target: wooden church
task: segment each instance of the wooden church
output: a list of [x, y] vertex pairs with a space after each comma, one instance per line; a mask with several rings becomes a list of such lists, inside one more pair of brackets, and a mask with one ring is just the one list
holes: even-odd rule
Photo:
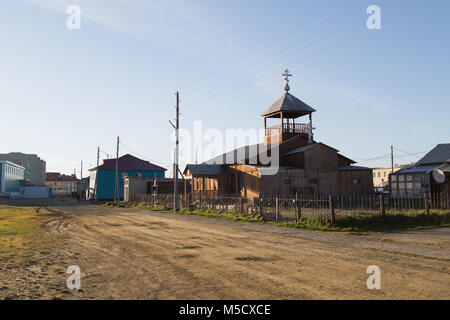
[[[372, 170], [366, 167], [354, 166], [354, 161], [340, 154], [338, 150], [323, 143], [314, 141], [313, 132], [312, 115], [316, 110], [289, 93], [289, 73], [287, 69], [284, 74], [286, 82], [284, 95], [263, 113], [265, 133], [264, 143], [239, 148], [200, 164], [187, 164], [184, 174], [192, 179], [193, 192], [221, 196], [233, 196], [240, 195], [247, 199], [262, 196], [287, 195], [327, 195], [368, 194], [373, 192]], [[272, 121], [276, 119], [279, 123], [268, 127], [268, 121]], [[299, 119], [307, 119], [307, 123], [295, 122]]]

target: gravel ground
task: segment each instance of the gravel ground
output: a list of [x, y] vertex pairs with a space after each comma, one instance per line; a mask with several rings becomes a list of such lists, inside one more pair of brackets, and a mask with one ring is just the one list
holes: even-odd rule
[[[353, 234], [331, 233], [285, 228], [265, 224], [243, 223], [189, 216], [154, 212], [138, 209], [115, 209], [92, 205], [60, 204], [45, 207], [55, 214], [42, 226], [53, 238], [53, 246], [44, 248], [35, 247], [30, 254], [16, 257], [0, 262], [0, 298], [17, 299], [450, 299], [450, 228], [443, 228], [399, 233]], [[78, 265], [82, 271], [81, 291], [68, 290], [66, 268], [71, 265]], [[381, 266], [382, 290], [368, 290], [366, 268], [371, 265]]]

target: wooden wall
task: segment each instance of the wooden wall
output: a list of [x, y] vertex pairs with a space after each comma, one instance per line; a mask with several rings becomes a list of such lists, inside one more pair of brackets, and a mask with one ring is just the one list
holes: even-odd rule
[[334, 150], [326, 146], [322, 145], [318, 145], [318, 146], [310, 149], [304, 152], [304, 162], [306, 171], [325, 170], [336, 170], [338, 165], [338, 159], [336, 150]]
[[265, 175], [261, 177], [261, 182], [262, 180], [260, 191], [262, 195], [272, 196], [277, 195], [286, 195], [298, 193], [301, 194], [309, 194], [311, 190], [309, 184], [307, 175], [305, 170], [299, 169], [294, 169], [286, 170], [282, 169], [275, 175]]
[[328, 170], [326, 171], [316, 171], [309, 173], [310, 180], [314, 189], [314, 193], [325, 195], [334, 195], [357, 194], [370, 194], [374, 192], [373, 187], [372, 170], [356, 170], [352, 171], [348, 170]]

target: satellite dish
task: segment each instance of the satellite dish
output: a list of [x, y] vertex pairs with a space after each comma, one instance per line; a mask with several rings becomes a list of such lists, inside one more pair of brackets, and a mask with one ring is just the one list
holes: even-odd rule
[[439, 184], [443, 183], [445, 180], [445, 176], [444, 172], [439, 169], [434, 169], [432, 175], [435, 181]]

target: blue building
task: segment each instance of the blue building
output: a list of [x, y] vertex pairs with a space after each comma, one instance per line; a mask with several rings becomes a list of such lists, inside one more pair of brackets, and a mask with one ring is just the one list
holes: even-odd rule
[[[116, 171], [116, 159], [107, 159], [103, 160], [103, 164], [98, 167], [89, 170], [90, 172], [90, 184], [89, 188], [91, 197], [95, 197], [96, 192], [98, 200], [110, 200], [114, 199], [114, 195]], [[118, 169], [119, 173], [118, 178], [119, 182], [120, 198], [124, 199], [124, 177], [128, 176], [149, 177], [164, 178], [166, 169], [128, 154], [126, 154], [118, 159]]]
[[21, 192], [21, 185], [25, 175], [25, 168], [14, 163], [7, 161], [0, 161], [0, 196], [9, 196], [11, 192]]

